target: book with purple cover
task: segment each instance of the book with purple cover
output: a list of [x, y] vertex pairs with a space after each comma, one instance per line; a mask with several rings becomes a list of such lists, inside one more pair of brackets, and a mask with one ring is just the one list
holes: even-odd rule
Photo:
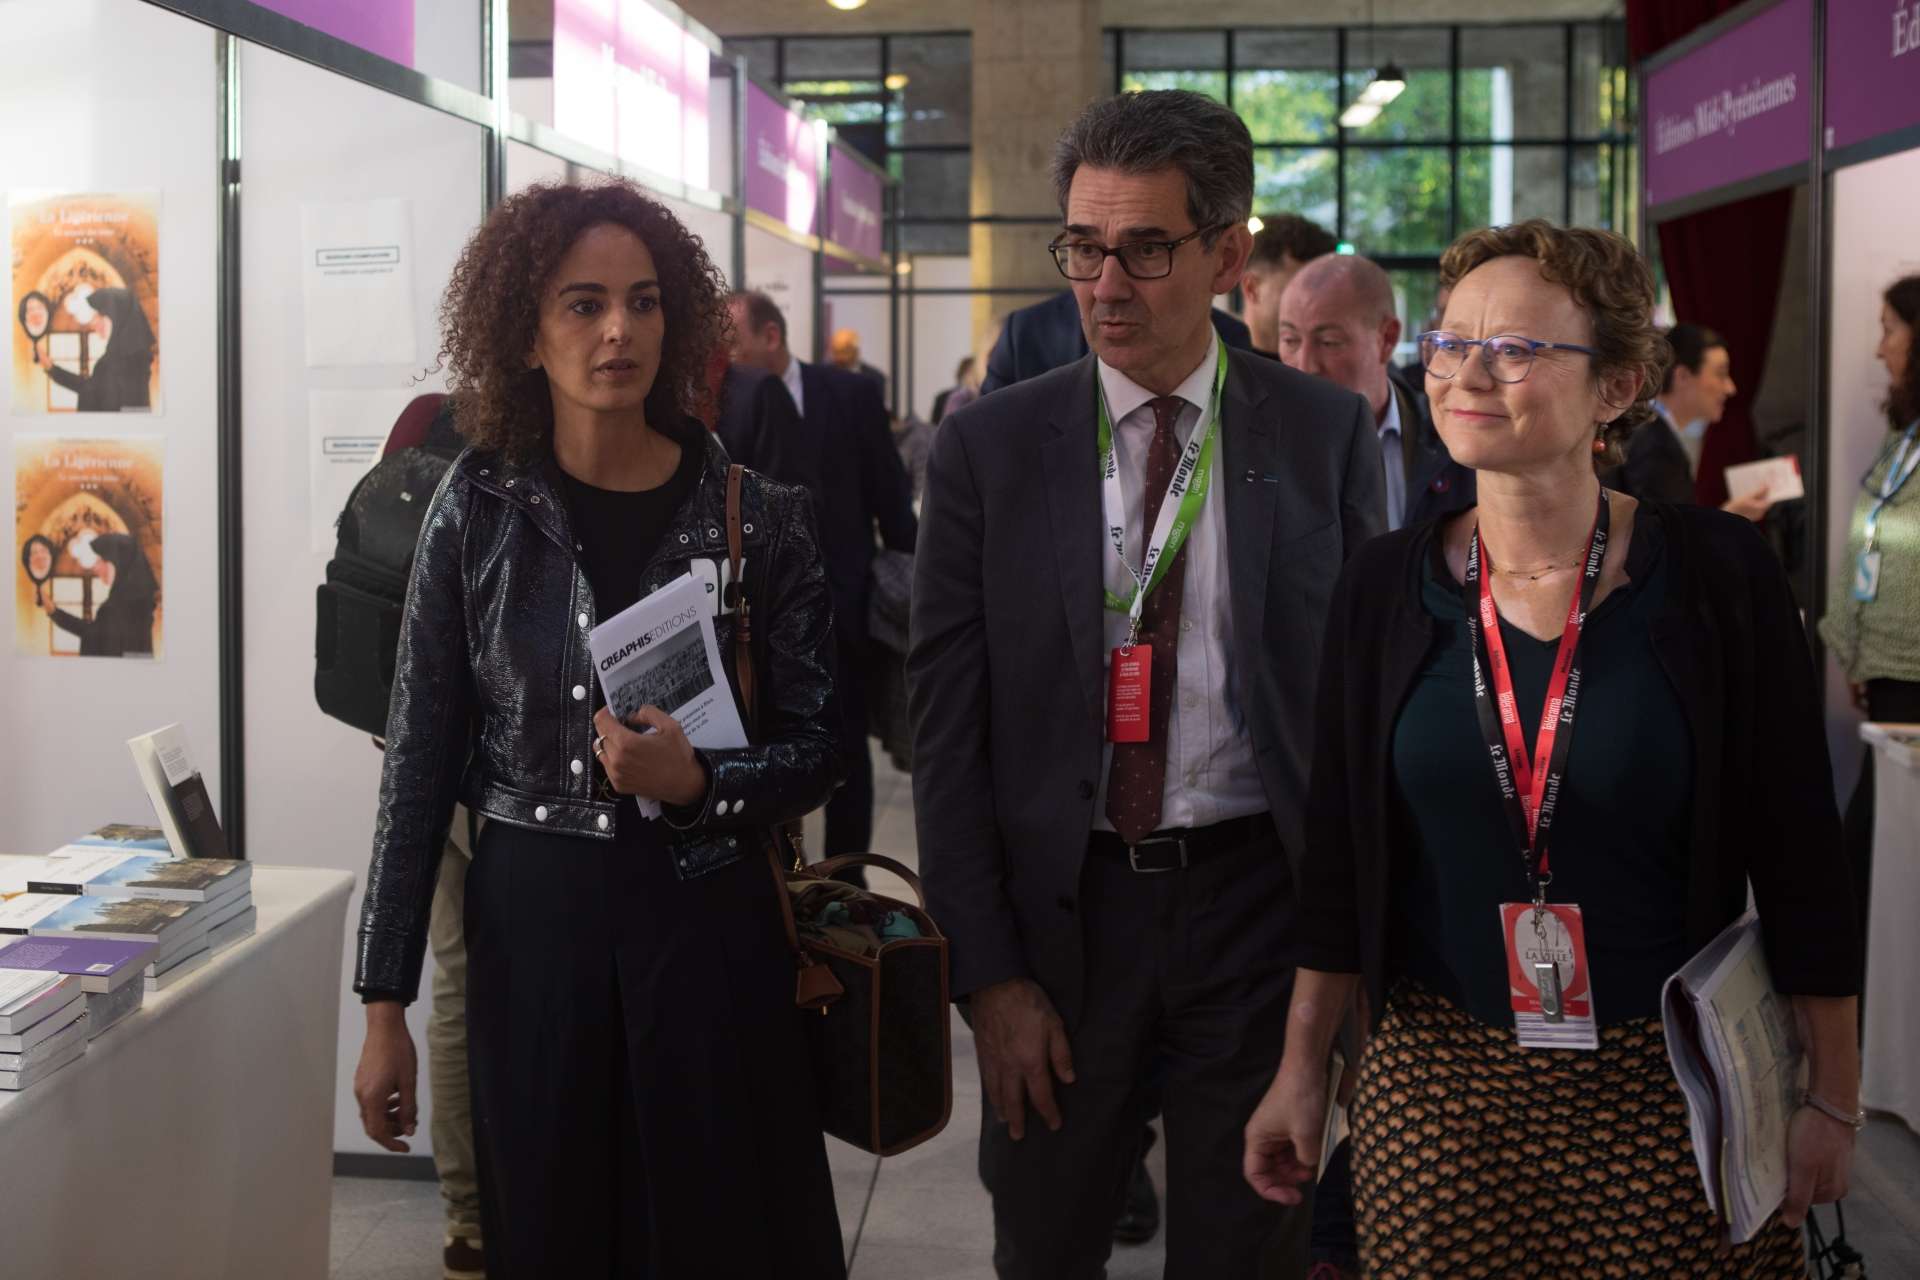
[[100, 938], [47, 938], [21, 937], [0, 946], [0, 968], [38, 970], [79, 976], [82, 991], [98, 994], [110, 992], [139, 977], [145, 966], [151, 962], [156, 946], [151, 942], [132, 942]]

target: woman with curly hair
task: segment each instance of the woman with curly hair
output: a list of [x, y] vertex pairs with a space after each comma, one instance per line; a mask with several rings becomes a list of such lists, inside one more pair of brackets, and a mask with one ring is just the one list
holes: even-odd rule
[[[594, 625], [689, 572], [718, 584], [726, 561], [727, 457], [694, 417], [708, 358], [726, 339], [723, 284], [699, 243], [667, 210], [627, 184], [537, 186], [506, 199], [465, 246], [440, 312], [457, 422], [470, 444], [436, 491], [422, 527], [403, 617], [354, 987], [367, 1001], [367, 1035], [354, 1087], [368, 1136], [393, 1151], [415, 1130], [415, 1053], [402, 1014], [417, 993], [437, 867], [457, 800], [483, 822], [466, 886], [469, 1059], [487, 1274], [500, 1277], [843, 1277], [841, 1244], [772, 877], [747, 833], [818, 808], [838, 780], [838, 755], [825, 712], [832, 693], [831, 611], [806, 495], [749, 474], [743, 486], [744, 586], [755, 619], [760, 733], [754, 747], [696, 751], [672, 716], [648, 706], [622, 724], [603, 706], [587, 640]], [[711, 593], [721, 651], [730, 653], [736, 614]], [[646, 818], [633, 796], [660, 802], [659, 818]]]
[[[1863, 476], [1852, 516], [1846, 555], [1832, 581], [1820, 632], [1848, 679], [1855, 706], [1872, 721], [1903, 723], [1920, 722], [1920, 484], [1909, 483], [1920, 468], [1920, 341], [1920, 274], [1895, 280], [1882, 294], [1881, 339], [1876, 356], [1887, 369], [1890, 384], [1883, 408], [1887, 433], [1872, 465]], [[1874, 763], [1869, 749], [1845, 815], [1849, 852], [1863, 902], [1871, 867], [1874, 817]]]
[[[1369, 1276], [1804, 1276], [1800, 1224], [1809, 1206], [1844, 1195], [1859, 1107], [1855, 1011], [1860, 962], [1812, 663], [1784, 571], [1749, 522], [1727, 513], [1608, 493], [1595, 470], [1614, 464], [1662, 380], [1667, 348], [1649, 323], [1655, 294], [1649, 268], [1622, 237], [1533, 221], [1465, 235], [1440, 264], [1452, 292], [1441, 327], [1419, 341], [1437, 428], [1453, 457], [1477, 471], [1478, 507], [1372, 541], [1348, 563], [1330, 609], [1300, 884], [1298, 973], [1283, 1062], [1246, 1131], [1246, 1177], [1267, 1199], [1296, 1202], [1315, 1169], [1328, 1106], [1327, 1052], [1351, 999], [1374, 1020], [1352, 1101], [1354, 1195], [1362, 1260]], [[1729, 1249], [1697, 1175], [1683, 1097], [1668, 1065], [1659, 1013], [1662, 982], [1745, 911], [1752, 883], [1774, 982], [1790, 998], [1811, 1064], [1810, 1089], [1787, 1134], [1790, 1183], [1781, 1212], [1751, 1241]]]

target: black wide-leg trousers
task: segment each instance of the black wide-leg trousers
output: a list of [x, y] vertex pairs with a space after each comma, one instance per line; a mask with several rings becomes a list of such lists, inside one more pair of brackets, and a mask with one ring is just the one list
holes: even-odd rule
[[489, 823], [467, 881], [469, 1059], [488, 1274], [494, 1280], [641, 1278], [648, 1280], [841, 1280], [845, 1272], [838, 1221], [771, 873], [753, 856], [701, 877], [681, 881], [664, 844], [622, 845]]

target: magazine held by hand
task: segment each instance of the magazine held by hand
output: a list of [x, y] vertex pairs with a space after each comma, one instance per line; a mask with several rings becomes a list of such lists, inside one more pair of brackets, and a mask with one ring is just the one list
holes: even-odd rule
[[[705, 583], [690, 574], [667, 584], [589, 632], [589, 647], [607, 705], [623, 722], [642, 706], [656, 706], [678, 721], [693, 747], [718, 750], [747, 746], [747, 739], [720, 657]], [[657, 800], [635, 796], [644, 817], [657, 818], [661, 811]]]
[[1790, 1006], [1772, 987], [1757, 916], [1749, 910], [1667, 981], [1662, 998], [1664, 1032], [1672, 1065], [1687, 1103], [1693, 1144], [1707, 1200], [1727, 1225], [1735, 1244], [1752, 1240], [1784, 1198], [1788, 1178], [1787, 1125], [1799, 1102], [1803, 1058]]

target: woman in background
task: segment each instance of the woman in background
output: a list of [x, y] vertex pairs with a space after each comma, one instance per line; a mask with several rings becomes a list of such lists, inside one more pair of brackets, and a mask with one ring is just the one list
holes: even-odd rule
[[[1820, 632], [1850, 682], [1854, 705], [1873, 722], [1920, 723], [1920, 497], [1920, 484], [1909, 483], [1920, 464], [1920, 348], [1914, 338], [1920, 323], [1920, 274], [1900, 279], [1885, 290], [1881, 312], [1882, 337], [1876, 355], [1889, 371], [1890, 385], [1883, 407], [1889, 435], [1863, 479], [1852, 517], [1846, 557], [1830, 584], [1828, 607], [1819, 624]], [[1873, 751], [1868, 750], [1846, 813], [1846, 836], [1863, 910], [1870, 877], [1874, 814]]]

